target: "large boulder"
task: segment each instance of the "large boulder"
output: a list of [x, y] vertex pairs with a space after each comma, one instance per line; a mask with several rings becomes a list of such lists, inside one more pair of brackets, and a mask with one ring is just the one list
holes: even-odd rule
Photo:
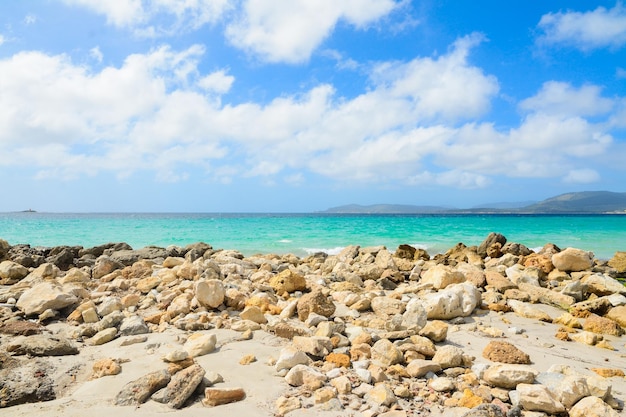
[[499, 245], [501, 249], [505, 245], [507, 241], [506, 237], [501, 234], [497, 233], [491, 232], [479, 246], [477, 251], [480, 256], [484, 258], [488, 255], [487, 251], [495, 245]]
[[552, 262], [555, 267], [556, 268], [562, 271], [569, 272], [575, 272], [587, 270], [593, 266], [593, 260], [594, 256], [592, 252], [584, 251], [580, 249], [572, 248], [568, 248], [551, 256]]
[[438, 264], [433, 267], [423, 272], [421, 282], [425, 284], [432, 284], [435, 289], [443, 289], [453, 284], [461, 283], [465, 281], [465, 277], [463, 273], [442, 264]]
[[325, 317], [330, 317], [335, 311], [335, 306], [331, 299], [323, 294], [321, 290], [317, 289], [310, 293], [305, 294], [298, 300], [297, 309], [298, 316], [300, 320], [305, 321], [311, 312], [319, 314]]
[[470, 315], [479, 304], [481, 300], [481, 295], [478, 289], [474, 285], [467, 283], [461, 283], [452, 285], [436, 293], [427, 294], [424, 298], [422, 303], [427, 313], [428, 319], [438, 319], [447, 320], [458, 317], [466, 317]]
[[210, 280], [202, 280], [197, 282], [195, 286], [195, 296], [199, 303], [203, 306], [211, 308], [218, 308], [224, 301], [226, 292], [223, 284], [220, 280], [212, 279]]
[[17, 302], [16, 306], [27, 316], [38, 315], [49, 309], [54, 310], [59, 310], [77, 303], [79, 300], [74, 294], [66, 290], [60, 285], [52, 281], [47, 281], [37, 284], [22, 294]]

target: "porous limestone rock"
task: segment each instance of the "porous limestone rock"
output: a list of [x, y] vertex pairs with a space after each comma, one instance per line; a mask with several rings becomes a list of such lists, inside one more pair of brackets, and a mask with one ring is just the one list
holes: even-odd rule
[[423, 305], [427, 313], [428, 319], [438, 319], [447, 320], [459, 317], [465, 317], [470, 315], [479, 304], [481, 300], [481, 296], [479, 290], [473, 285], [468, 283], [452, 284], [445, 289], [438, 292], [424, 295]]

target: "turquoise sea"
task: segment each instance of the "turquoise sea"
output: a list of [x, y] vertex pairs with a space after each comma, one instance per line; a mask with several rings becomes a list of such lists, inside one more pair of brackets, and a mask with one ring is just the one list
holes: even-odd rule
[[425, 249], [432, 255], [443, 252], [460, 242], [469, 245], [479, 245], [490, 232], [502, 233], [511, 242], [519, 242], [535, 250], [547, 243], [553, 243], [562, 248], [575, 247], [594, 252], [597, 258], [609, 260], [617, 250], [626, 251], [626, 215], [348, 215], [326, 214], [141, 214], [137, 213], [93, 214], [29, 213], [0, 213], [0, 237], [12, 244], [25, 243], [36, 246], [79, 245], [87, 248], [109, 242], [125, 242], [136, 248], [152, 245], [165, 247], [171, 245], [181, 246], [200, 241], [211, 244], [214, 248], [235, 249], [246, 255], [258, 253], [291, 253], [301, 256], [321, 251], [332, 254], [351, 244], [366, 246], [384, 245], [391, 250], [404, 243]]

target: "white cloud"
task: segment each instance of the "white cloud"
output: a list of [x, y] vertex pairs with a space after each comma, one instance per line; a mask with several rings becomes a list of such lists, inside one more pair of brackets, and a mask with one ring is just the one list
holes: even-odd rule
[[218, 93], [223, 94], [227, 93], [230, 89], [236, 77], [229, 75], [228, 76], [226, 70], [220, 70], [199, 79], [198, 82], [198, 86], [205, 90]]
[[545, 14], [541, 17], [538, 27], [545, 32], [539, 39], [540, 43], [560, 45], [561, 44], [575, 47], [585, 51], [604, 47], [615, 48], [620, 48], [626, 44], [626, 9], [619, 1], [613, 8], [609, 9], [599, 7], [592, 11], [586, 12], [579, 12], [571, 11]]
[[131, 29], [137, 35], [145, 37], [152, 37], [175, 34], [181, 31], [196, 29], [206, 24], [217, 22], [232, 6], [233, 0], [118, 0], [112, 1], [90, 0], [62, 0], [65, 4], [83, 7], [105, 16], [109, 24], [117, 27]]
[[500, 88], [495, 76], [485, 75], [480, 68], [467, 64], [467, 57], [470, 50], [484, 39], [481, 34], [472, 34], [456, 41], [448, 54], [435, 58], [418, 58], [406, 63], [384, 63], [374, 69], [374, 81], [380, 89], [384, 89], [391, 97], [408, 101], [412, 104], [415, 117], [424, 120], [440, 117], [448, 120], [467, 119], [482, 115], [490, 108], [490, 102]]
[[580, 169], [576, 170], [572, 170], [564, 177], [563, 181], [567, 183], [573, 183], [586, 184], [596, 182], [600, 179], [600, 175], [596, 171], [592, 169]]
[[245, 0], [241, 14], [237, 20], [229, 25], [226, 32], [227, 37], [233, 45], [244, 50], [265, 61], [274, 62], [300, 63], [307, 61], [313, 52], [333, 30], [338, 21], [343, 20], [356, 27], [361, 28], [380, 19], [390, 13], [398, 4], [391, 0], [291, 0], [287, 2], [278, 2], [274, 0]]
[[23, 52], [0, 60], [0, 79], [12, 79], [11, 83], [0, 84], [0, 166], [20, 166], [36, 168], [39, 177], [71, 178], [108, 172], [123, 178], [139, 171], [153, 172], [160, 181], [182, 181], [202, 170], [208, 178], [228, 184], [237, 178], [255, 176], [269, 184], [280, 179], [298, 185], [307, 173], [328, 177], [335, 181], [376, 183], [399, 182], [410, 184], [425, 182], [448, 187], [481, 188], [498, 177], [550, 177], [579, 182], [593, 179], [589, 160], [608, 153], [613, 145], [607, 122], [623, 104], [617, 97], [613, 102], [602, 97], [599, 87], [588, 85], [578, 88], [563, 83], [549, 82], [519, 106], [526, 112], [517, 127], [504, 130], [482, 120], [498, 90], [498, 80], [468, 62], [468, 53], [482, 39], [477, 34], [458, 40], [446, 54], [434, 57], [419, 57], [407, 62], [379, 63], [371, 68], [371, 86], [355, 98], [339, 97], [333, 85], [321, 84], [299, 94], [283, 95], [261, 104], [250, 101], [237, 104], [221, 103], [236, 78], [223, 69], [207, 74], [198, 69], [205, 50], [197, 45], [178, 51], [164, 46], [144, 54], [129, 55], [119, 67], [107, 66], [98, 70], [73, 63], [66, 55], [49, 55], [39, 52]]
[[65, 4], [84, 7], [92, 10], [97, 13], [105, 16], [108, 23], [120, 27], [130, 27], [144, 22], [147, 17], [143, 7], [141, 0], [121, 0], [111, 1], [89, 0], [62, 0]]
[[99, 63], [101, 63], [103, 59], [103, 55], [99, 47], [95, 47], [91, 49], [90, 49], [89, 53], [91, 57], [97, 61]]
[[4, 42], [5, 44], [6, 39], [5, 38], [1, 33], [0, 36], [0, 47]]
[[538, 94], [525, 100], [520, 103], [521, 110], [540, 112], [545, 114], [573, 116], [593, 116], [605, 114], [613, 108], [614, 104], [613, 100], [601, 96], [602, 89], [598, 86], [592, 85], [584, 85], [579, 88], [575, 88], [568, 83], [552, 81], [544, 83]]

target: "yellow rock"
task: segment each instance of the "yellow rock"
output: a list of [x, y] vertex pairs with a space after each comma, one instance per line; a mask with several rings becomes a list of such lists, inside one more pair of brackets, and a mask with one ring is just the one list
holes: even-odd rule
[[484, 399], [479, 396], [475, 395], [470, 389], [466, 389], [463, 391], [463, 395], [458, 402], [458, 406], [462, 407], [473, 408], [484, 403]]

